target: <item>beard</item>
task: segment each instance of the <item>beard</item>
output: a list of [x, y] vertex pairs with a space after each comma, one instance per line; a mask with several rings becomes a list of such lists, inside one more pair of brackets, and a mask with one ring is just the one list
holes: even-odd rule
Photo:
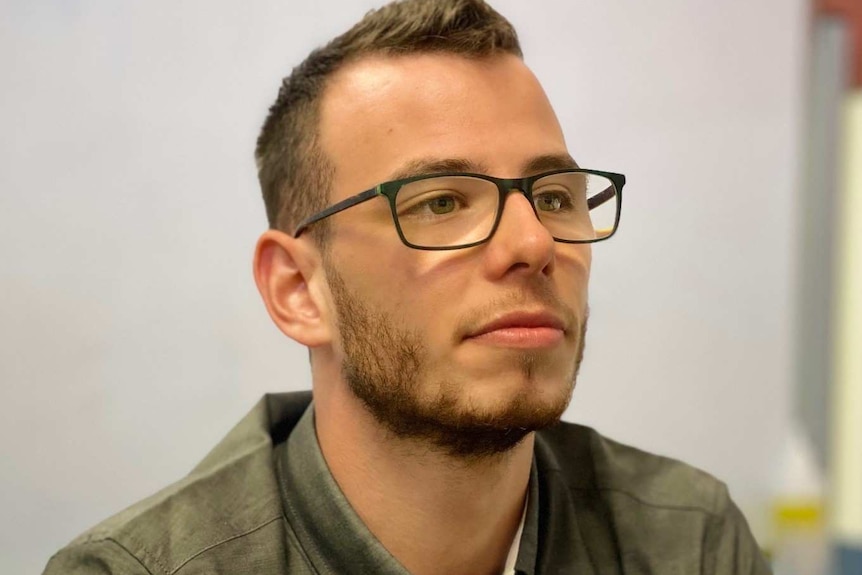
[[[506, 453], [520, 443], [529, 433], [558, 423], [570, 401], [584, 350], [587, 319], [586, 314], [580, 328], [576, 352], [562, 382], [548, 400], [540, 401], [528, 386], [519, 386], [519, 391], [504, 398], [492, 408], [463, 405], [463, 390], [470, 382], [448, 378], [438, 369], [437, 381], [429, 380], [435, 375], [429, 367], [423, 339], [419, 333], [402, 327], [387, 314], [371, 310], [358, 298], [353, 296], [335, 269], [326, 269], [335, 305], [344, 356], [342, 373], [351, 391], [379, 423], [397, 438], [411, 440], [426, 448], [466, 462], [481, 460]], [[516, 359], [518, 372], [528, 382], [548, 369], [548, 359], [540, 352], [525, 350]], [[546, 288], [531, 290], [535, 295], [533, 299], [553, 309], [568, 309]], [[490, 312], [501, 308], [501, 300], [482, 308]], [[436, 392], [429, 394], [429, 383], [436, 383]]]

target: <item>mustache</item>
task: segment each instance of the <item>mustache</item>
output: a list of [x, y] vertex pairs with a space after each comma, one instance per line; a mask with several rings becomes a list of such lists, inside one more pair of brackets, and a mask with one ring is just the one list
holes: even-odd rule
[[493, 319], [505, 313], [519, 311], [546, 311], [553, 314], [563, 321], [567, 334], [575, 325], [577, 315], [574, 310], [563, 302], [556, 294], [550, 285], [543, 283], [533, 283], [501, 294], [474, 308], [463, 317], [459, 324], [457, 332], [458, 337], [462, 338], [475, 331]]

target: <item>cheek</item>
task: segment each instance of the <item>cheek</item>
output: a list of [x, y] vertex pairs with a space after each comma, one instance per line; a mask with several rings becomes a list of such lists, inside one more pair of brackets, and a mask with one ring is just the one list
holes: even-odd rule
[[442, 278], [434, 274], [421, 273], [421, 269], [405, 265], [393, 273], [391, 269], [386, 270], [386, 286], [383, 293], [386, 293], [386, 305], [395, 320], [402, 322], [404, 327], [420, 332], [424, 337], [436, 340], [436, 334], [450, 324], [453, 316], [457, 313], [458, 298], [455, 294], [459, 292], [464, 293], [457, 284], [456, 278]]
[[588, 244], [572, 244], [570, 245], [564, 245], [563, 249], [558, 249], [557, 256], [557, 266], [560, 272], [566, 273], [574, 278], [576, 282], [586, 284], [590, 277], [592, 258], [592, 247]]
[[332, 252], [332, 263], [343, 280], [344, 286], [352, 298], [362, 304], [369, 313], [384, 315], [398, 324], [411, 329], [415, 328], [410, 317], [425, 304], [419, 300], [421, 283], [415, 280], [415, 270], [411, 268], [411, 263], [404, 253], [408, 248], [390, 241], [380, 241], [367, 234], [361, 237], [338, 238], [339, 249]]
[[450, 340], [459, 320], [465, 301], [470, 297], [470, 269], [461, 269], [459, 255], [452, 252], [415, 251], [405, 247], [406, 257], [394, 257], [379, 267], [381, 282], [380, 294], [384, 297], [380, 303], [383, 309], [404, 328], [419, 334], [428, 345], [429, 351]]
[[556, 259], [556, 268], [554, 274], [554, 280], [561, 298], [576, 311], [581, 310], [586, 307], [588, 298], [588, 291], [591, 267], [591, 249], [589, 245], [571, 245], [558, 252]]

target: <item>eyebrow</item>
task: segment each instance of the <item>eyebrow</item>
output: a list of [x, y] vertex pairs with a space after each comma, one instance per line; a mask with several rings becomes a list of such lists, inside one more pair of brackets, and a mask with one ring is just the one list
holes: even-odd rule
[[464, 158], [423, 158], [410, 161], [398, 170], [391, 176], [390, 180], [399, 180], [419, 175], [448, 172], [488, 173], [488, 170], [484, 165]]
[[524, 164], [521, 169], [523, 174], [527, 175], [531, 175], [559, 169], [579, 169], [579, 164], [567, 153], [562, 154], [548, 154], [535, 157]]
[[[457, 172], [474, 173], [490, 175], [490, 171], [484, 164], [464, 158], [420, 158], [422, 159], [411, 160], [391, 175], [390, 180], [399, 180], [419, 175], [450, 172]], [[534, 157], [523, 164], [521, 168], [521, 175], [531, 175], [547, 171], [562, 169], [579, 168], [577, 163], [568, 153], [562, 154], [546, 154]]]

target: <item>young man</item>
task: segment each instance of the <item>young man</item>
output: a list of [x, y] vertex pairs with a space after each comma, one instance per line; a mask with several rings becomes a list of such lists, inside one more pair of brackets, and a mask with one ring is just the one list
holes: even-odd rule
[[623, 175], [580, 169], [568, 153], [560, 125], [539, 83], [522, 61], [517, 36], [508, 22], [480, 0], [406, 0], [370, 13], [350, 31], [313, 53], [285, 80], [260, 134], [256, 154], [270, 228], [259, 240], [254, 265], [256, 282], [271, 318], [286, 335], [310, 348], [314, 394], [268, 395], [186, 479], [94, 528], [51, 559], [47, 573], [256, 573], [492, 574], [509, 573], [768, 573], [745, 521], [720, 482], [683, 464], [619, 445], [584, 427], [559, 422], [572, 393], [584, 345], [592, 242], [610, 237], [618, 226]]

